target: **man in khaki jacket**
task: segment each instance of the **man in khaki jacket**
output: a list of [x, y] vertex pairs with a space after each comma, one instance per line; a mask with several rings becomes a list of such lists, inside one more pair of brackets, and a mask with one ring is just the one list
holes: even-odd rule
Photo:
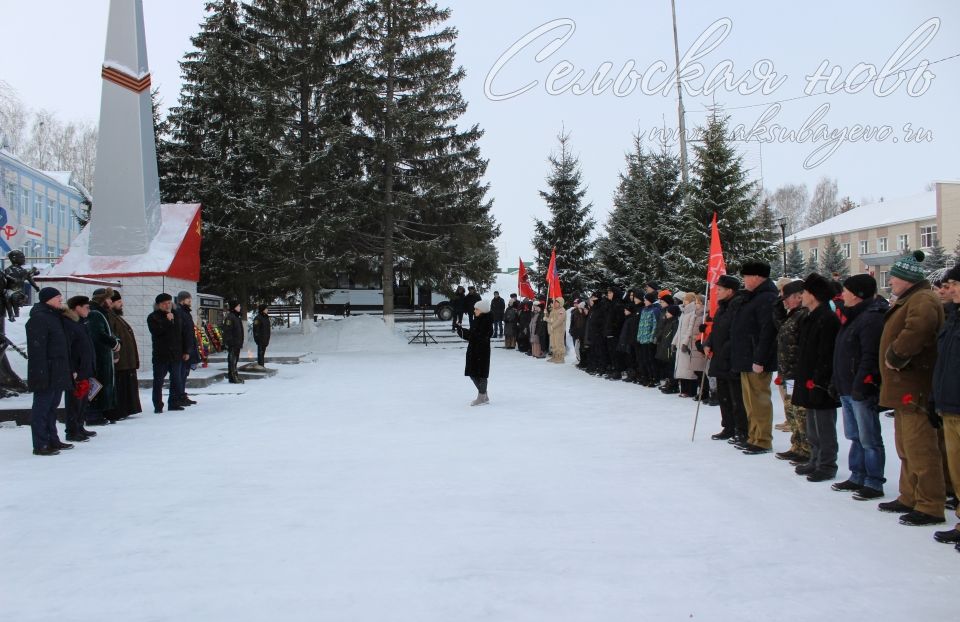
[[905, 525], [928, 525], [944, 523], [945, 484], [936, 428], [928, 415], [928, 405], [932, 392], [933, 372], [937, 357], [937, 337], [944, 320], [943, 304], [932, 290], [921, 265], [924, 255], [921, 250], [897, 260], [890, 272], [890, 287], [897, 299], [887, 312], [879, 350], [882, 381], [879, 401], [882, 406], [895, 409], [895, 444], [901, 463], [898, 499], [878, 505], [881, 511], [903, 514], [899, 521]]

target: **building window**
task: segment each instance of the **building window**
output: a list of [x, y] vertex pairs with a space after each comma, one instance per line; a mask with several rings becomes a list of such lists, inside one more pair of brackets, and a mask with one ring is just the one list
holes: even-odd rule
[[886, 236], [881, 238], [878, 238], [877, 243], [877, 253], [883, 253], [888, 252], [888, 245]]
[[920, 242], [921, 248], [932, 248], [936, 242], [937, 232], [937, 225], [932, 225], [928, 226], [920, 227]]
[[845, 259], [850, 259], [851, 255], [851, 247], [850, 243], [845, 243], [841, 245], [842, 254]]
[[22, 189], [20, 208], [20, 214], [25, 218], [29, 215], [30, 201], [29, 190], [25, 188]]
[[869, 240], [861, 240], [859, 243], [859, 255], [865, 255], [869, 253]]
[[35, 221], [42, 221], [43, 217], [43, 213], [44, 207], [43, 202], [43, 198], [40, 194], [35, 192], [34, 207], [33, 217]]
[[897, 249], [901, 251], [907, 249], [909, 246], [909, 234], [903, 234], [898, 236], [897, 243]]
[[889, 272], [885, 271], [881, 271], [879, 274], [879, 286], [883, 288], [889, 287]]
[[7, 205], [8, 213], [17, 210], [17, 187], [11, 184], [7, 187], [8, 203]]
[[810, 254], [811, 262], [813, 263], [818, 262], [819, 259], [818, 254], [818, 248], [813, 248], [811, 249], [810, 250]]
[[56, 210], [56, 204], [52, 199], [48, 199], [47, 206], [47, 224], [56, 224], [56, 217], [57, 219]]
[[59, 204], [59, 228], [67, 228], [66, 210], [66, 206], [63, 204]]

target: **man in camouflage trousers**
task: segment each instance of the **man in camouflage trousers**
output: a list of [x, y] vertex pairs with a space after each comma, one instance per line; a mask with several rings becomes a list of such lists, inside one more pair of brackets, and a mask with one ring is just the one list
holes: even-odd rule
[[806, 463], [809, 459], [810, 449], [806, 436], [806, 412], [804, 408], [792, 405], [791, 396], [799, 354], [799, 326], [808, 311], [801, 305], [801, 294], [803, 290], [803, 281], [797, 280], [784, 285], [782, 292], [782, 304], [780, 308], [775, 309], [775, 322], [778, 328], [777, 339], [778, 371], [777, 383], [784, 403], [786, 419], [791, 431], [791, 445], [789, 450], [775, 454], [778, 459], [787, 460], [794, 464]]

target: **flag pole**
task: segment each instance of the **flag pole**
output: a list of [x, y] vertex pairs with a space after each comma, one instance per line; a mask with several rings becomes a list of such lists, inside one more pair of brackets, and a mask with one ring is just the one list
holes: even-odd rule
[[[717, 244], [721, 259], [723, 272], [726, 273], [725, 263], [722, 257], [722, 246], [719, 239], [719, 228], [717, 222], [717, 213], [715, 212], [712, 219], [711, 226], [711, 239], [708, 254], [708, 263], [706, 284], [704, 300], [704, 315], [702, 324], [706, 324], [707, 315], [710, 311], [710, 293], [712, 286], [711, 264], [713, 263], [714, 251], [714, 242], [718, 243]], [[710, 359], [707, 359], [703, 375], [701, 379], [691, 438], [691, 442], [694, 442], [702, 399], [704, 384], [708, 382], [707, 377], [708, 370], [710, 363]]]

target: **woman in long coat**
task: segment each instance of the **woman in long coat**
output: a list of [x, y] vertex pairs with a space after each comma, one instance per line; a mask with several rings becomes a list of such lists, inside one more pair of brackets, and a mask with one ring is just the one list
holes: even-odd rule
[[698, 387], [697, 382], [705, 368], [706, 360], [704, 355], [696, 347], [696, 342], [699, 337], [699, 328], [703, 321], [703, 313], [704, 309], [702, 299], [697, 294], [689, 293], [684, 297], [684, 303], [679, 327], [673, 343], [676, 349], [676, 361], [675, 378], [679, 380], [681, 385], [681, 397], [690, 397], [696, 394]]
[[117, 401], [115, 379], [115, 357], [119, 350], [120, 342], [109, 325], [107, 307], [112, 304], [113, 288], [96, 289], [91, 300], [88, 325], [95, 349], [95, 378], [103, 387], [89, 406], [91, 423], [101, 423], [108, 413], [117, 408]]
[[490, 403], [487, 393], [491, 352], [490, 340], [492, 336], [492, 319], [490, 315], [490, 301], [481, 300], [474, 305], [474, 320], [471, 328], [467, 329], [457, 325], [457, 331], [461, 338], [468, 341], [466, 355], [465, 376], [470, 377], [478, 391], [478, 395], [469, 405], [478, 406]]
[[551, 352], [550, 362], [555, 363], [564, 363], [566, 354], [565, 342], [566, 336], [566, 311], [564, 308], [564, 300], [561, 296], [553, 300], [553, 305], [549, 313], [547, 319], [549, 336], [550, 352]]
[[504, 313], [504, 333], [505, 343], [504, 347], [507, 349], [514, 349], [517, 344], [517, 340], [519, 309], [519, 304], [515, 302], [510, 302], [507, 306]]

